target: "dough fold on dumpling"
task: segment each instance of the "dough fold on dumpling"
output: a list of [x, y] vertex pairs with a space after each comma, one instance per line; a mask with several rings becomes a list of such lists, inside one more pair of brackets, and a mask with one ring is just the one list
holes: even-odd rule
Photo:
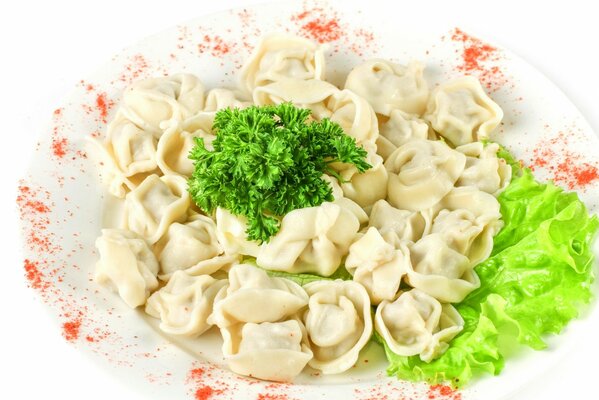
[[100, 255], [100, 259], [96, 264], [95, 277], [97, 283], [114, 287], [128, 307], [135, 308], [144, 304], [151, 292], [158, 287], [157, 275], [159, 267], [157, 260], [145, 240], [132, 231], [118, 229], [103, 229], [102, 234], [96, 241], [96, 246]]
[[397, 109], [407, 113], [421, 115], [425, 110], [429, 94], [428, 85], [423, 77], [424, 66], [420, 62], [414, 61], [405, 66], [380, 59], [371, 59], [357, 66], [349, 73], [344, 87], [351, 90], [366, 99], [371, 105], [376, 113], [389, 116], [392, 110]]
[[138, 126], [159, 138], [163, 132], [161, 125], [164, 121], [182, 121], [200, 111], [204, 105], [204, 86], [198, 78], [190, 74], [177, 74], [172, 76], [148, 79], [136, 82], [125, 91], [121, 110], [126, 117]]
[[297, 209], [290, 212], [282, 218], [280, 231], [267, 242], [261, 245], [256, 261], [259, 266], [268, 269], [293, 273], [310, 272], [323, 276], [329, 276], [338, 268], [352, 241], [361, 226], [357, 217], [349, 210], [337, 204], [326, 202], [319, 206]]
[[257, 242], [248, 240], [246, 231], [247, 229], [247, 221], [245, 217], [241, 216], [236, 216], [232, 214], [224, 208], [218, 207], [216, 211], [216, 217], [217, 235], [218, 241], [224, 250], [225, 254], [230, 255], [248, 255], [253, 257], [257, 257], [260, 250], [260, 246]]
[[191, 337], [198, 337], [213, 325], [206, 321], [212, 312], [214, 300], [220, 290], [224, 290], [227, 284], [227, 280], [216, 280], [208, 275], [192, 276], [183, 271], [175, 271], [166, 285], [151, 295], [147, 301], [145, 310], [150, 315], [161, 320], [160, 329], [166, 333]]
[[[212, 143], [216, 137], [212, 134], [202, 129], [190, 130], [183, 128], [184, 125], [177, 123], [173, 123], [170, 127], [166, 128], [163, 134], [158, 141], [156, 153], [156, 162], [161, 172], [165, 175], [178, 175], [188, 179], [192, 174], [194, 170], [194, 166], [193, 162], [189, 157], [189, 153], [195, 145], [195, 138], [203, 138], [205, 148], [212, 149]], [[196, 123], [189, 122], [186, 124], [190, 127]]]
[[377, 148], [377, 152], [385, 160], [400, 146], [414, 139], [435, 139], [434, 133], [426, 122], [413, 115], [405, 113], [400, 110], [391, 111], [389, 119], [381, 124], [378, 137], [376, 142]]
[[448, 195], [437, 204], [436, 208], [440, 210], [435, 216], [432, 224], [431, 231], [440, 234], [442, 238], [451, 248], [468, 257], [471, 263], [475, 265], [489, 257], [493, 247], [493, 238], [499, 231], [504, 224], [501, 220], [500, 205], [495, 197], [472, 186], [453, 188]]
[[480, 281], [469, 259], [449, 246], [440, 234], [432, 233], [421, 239], [410, 247], [411, 262], [407, 266], [407, 284], [424, 292], [442, 302], [455, 303], [462, 301], [468, 294], [480, 286]]
[[419, 355], [422, 361], [429, 362], [443, 354], [449, 346], [449, 342], [463, 329], [464, 321], [455, 308], [448, 304], [442, 304], [432, 297], [417, 289], [412, 289], [399, 295], [396, 300], [392, 302], [385, 300], [377, 308], [375, 316], [375, 329], [379, 333], [393, 353], [403, 356], [412, 356]]
[[183, 222], [186, 218], [188, 210], [191, 204], [191, 200], [187, 190], [186, 180], [180, 176], [170, 175], [159, 177], [155, 175], [150, 175], [134, 190], [126, 195], [125, 202], [125, 216], [127, 228], [142, 236], [151, 244], [156, 243], [166, 232], [172, 222]]
[[392, 300], [398, 291], [403, 277], [407, 271], [407, 265], [410, 261], [409, 251], [405, 244], [398, 242], [396, 248], [393, 236], [389, 243], [376, 228], [370, 227], [367, 232], [352, 244], [349, 249], [349, 253], [345, 262], [345, 267], [352, 276], [354, 281], [364, 286], [368, 293], [372, 304], [377, 305], [383, 300]]
[[106, 139], [101, 141], [97, 139], [92, 140], [98, 157], [99, 167], [103, 182], [107, 184], [109, 192], [116, 197], [123, 198], [127, 192], [134, 189], [149, 174], [153, 173], [157, 167], [156, 155], [157, 141], [151, 132], [145, 131], [127, 119], [119, 112], [115, 118], [108, 126]]
[[253, 101], [257, 106], [270, 105], [276, 105], [285, 102], [290, 102], [295, 106], [301, 108], [306, 108], [311, 110], [314, 118], [319, 119], [331, 116], [331, 112], [327, 107], [326, 100], [335, 93], [339, 92], [338, 88], [328, 82], [316, 79], [303, 80], [301, 79], [285, 78], [269, 84], [265, 86], [257, 87], [253, 92]]
[[352, 367], [357, 362], [360, 350], [369, 342], [372, 332], [372, 323], [369, 297], [364, 287], [357, 282], [337, 280], [333, 281], [317, 281], [307, 284], [303, 287], [310, 296], [308, 308], [302, 317], [308, 333], [309, 342], [314, 355], [313, 359], [308, 362], [310, 366], [321, 371], [325, 374], [333, 374], [345, 371]]
[[377, 228], [381, 235], [388, 237], [390, 234], [396, 241], [407, 242], [416, 242], [422, 237], [430, 232], [432, 221], [427, 215], [419, 212], [398, 209], [392, 206], [386, 200], [379, 200], [373, 206], [370, 215], [368, 226]]
[[497, 197], [500, 193], [510, 183], [512, 174], [512, 168], [507, 163], [505, 159], [498, 157], [499, 145], [496, 143], [483, 144], [482, 142], [474, 142], [457, 147], [456, 150], [466, 155], [466, 163], [465, 168], [455, 186], [473, 186], [483, 191], [491, 194]]
[[419, 211], [432, 207], [442, 199], [452, 188], [464, 169], [466, 158], [463, 154], [452, 149], [442, 141], [420, 140], [412, 140], [401, 146], [391, 154], [384, 164], [388, 172], [388, 200], [390, 204], [397, 208], [406, 210]]
[[434, 90], [428, 102], [425, 117], [431, 124], [434, 130], [454, 145], [458, 146], [488, 138], [490, 134], [499, 124], [503, 117], [503, 111], [484, 91], [479, 81], [475, 77], [467, 76], [450, 82], [444, 83]]
[[263, 38], [241, 70], [240, 76], [241, 88], [251, 94], [254, 89], [287, 78], [302, 80], [315, 79], [320, 80], [324, 79], [325, 71], [325, 63], [324, 54], [321, 46], [307, 39], [301, 37], [278, 33], [269, 35]]
[[289, 381], [298, 375], [312, 356], [304, 326], [296, 315], [308, 304], [308, 295], [302, 287], [292, 281], [282, 278], [270, 278], [264, 271], [252, 266], [240, 264], [232, 267], [229, 273], [229, 285], [226, 291], [221, 291], [215, 301], [213, 314], [209, 317], [208, 322], [215, 324], [220, 328], [223, 339], [223, 353], [231, 369], [237, 373], [262, 379], [278, 381]]
[[212, 219], [204, 215], [196, 214], [184, 223], [180, 223], [176, 222], [170, 225], [167, 232], [159, 242], [154, 246], [154, 251], [157, 256], [160, 263], [160, 279], [167, 279], [173, 273], [178, 270], [186, 270], [194, 266], [203, 261], [211, 259], [223, 253], [222, 245], [220, 245], [216, 236], [216, 225]]

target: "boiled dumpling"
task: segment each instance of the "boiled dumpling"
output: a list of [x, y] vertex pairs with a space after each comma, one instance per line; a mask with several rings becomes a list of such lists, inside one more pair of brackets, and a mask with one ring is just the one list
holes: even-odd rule
[[145, 238], [151, 244], [156, 243], [166, 232], [171, 223], [184, 221], [191, 203], [190, 197], [187, 191], [187, 185], [185, 179], [179, 176], [171, 175], [160, 177], [156, 175], [150, 175], [134, 190], [127, 194], [125, 201], [125, 211], [127, 227]]
[[250, 94], [256, 88], [287, 78], [302, 80], [315, 79], [323, 79], [325, 72], [325, 63], [323, 50], [319, 45], [307, 39], [286, 34], [273, 34], [264, 38], [258, 45], [241, 71], [241, 87]]
[[280, 231], [266, 243], [262, 244], [256, 261], [259, 266], [267, 269], [283, 271], [294, 273], [311, 272], [324, 276], [329, 276], [338, 268], [360, 226], [358, 218], [349, 210], [337, 204], [325, 202], [319, 206], [297, 209], [290, 212], [283, 217], [281, 224]]
[[204, 112], [215, 112], [222, 109], [229, 108], [236, 109], [234, 108], [242, 109], [251, 105], [250, 101], [246, 99], [244, 95], [236, 91], [224, 88], [214, 88], [207, 93], [205, 101]]
[[465, 168], [455, 186], [473, 186], [485, 192], [498, 196], [501, 191], [507, 187], [511, 180], [512, 170], [511, 166], [507, 164], [505, 159], [498, 157], [499, 145], [495, 143], [484, 144], [480, 142], [474, 142], [457, 147], [456, 150], [466, 155], [466, 163]]
[[145, 130], [152, 133], [157, 137], [161, 136], [163, 131], [160, 124], [164, 121], [181, 121], [197, 113], [204, 107], [204, 86], [198, 78], [190, 74], [177, 74], [167, 77], [145, 79], [135, 83], [125, 91], [123, 98], [123, 105], [121, 109], [124, 115], [135, 124]]
[[440, 201], [452, 188], [464, 169], [466, 158], [463, 154], [452, 149], [442, 141], [418, 140], [413, 140], [399, 147], [385, 162], [385, 166], [389, 174], [388, 183], [388, 202], [396, 208], [414, 211], [420, 211], [431, 207]]
[[383, 163], [383, 159], [377, 154], [369, 151], [366, 161], [373, 167], [363, 172], [361, 174], [353, 164], [334, 163], [330, 166], [335, 169], [344, 181], [340, 186], [342, 188], [344, 196], [354, 201], [363, 208], [368, 208], [378, 200], [383, 199], [387, 196], [388, 184], [388, 173]]
[[308, 308], [304, 313], [303, 318], [308, 334], [309, 341], [314, 357], [309, 363], [311, 367], [319, 370], [326, 374], [340, 373], [349, 369], [356, 363], [361, 349], [369, 342], [372, 332], [372, 321], [368, 294], [361, 284], [351, 281], [334, 280], [336, 281], [316, 281], [303, 286], [310, 297]]
[[457, 146], [488, 138], [490, 133], [499, 125], [503, 116], [503, 110], [487, 96], [477, 78], [467, 76], [441, 85], [432, 93], [428, 103], [425, 118], [430, 121], [434, 130], [453, 144]]
[[274, 105], [286, 102], [291, 102], [295, 107], [311, 109], [313, 116], [317, 119], [321, 119], [326, 117], [330, 117], [332, 113], [326, 104], [326, 100], [335, 93], [339, 92], [338, 88], [328, 82], [316, 79], [305, 80], [299, 79], [285, 78], [267, 85], [256, 88], [253, 92], [253, 99], [255, 104], [259, 106], [266, 105]]
[[440, 234], [445, 242], [455, 250], [469, 258], [471, 263], [475, 265], [488, 257], [492, 251], [493, 243], [493, 238], [499, 231], [502, 226], [500, 208], [499, 203], [496, 198], [471, 186], [454, 188], [437, 206], [440, 210], [433, 221], [432, 232]]
[[349, 90], [343, 90], [335, 93], [328, 100], [326, 106], [331, 112], [330, 120], [339, 124], [346, 134], [356, 139], [356, 143], [366, 148], [372, 148], [379, 134], [378, 123], [376, 116], [373, 109], [367, 101]]
[[134, 189], [146, 176], [157, 169], [156, 155], [157, 141], [151, 132], [145, 131], [127, 119], [119, 112], [116, 117], [108, 126], [107, 140], [103, 141], [92, 140], [97, 147], [101, 174], [104, 182], [108, 185], [108, 189], [111, 194], [120, 198], [124, 197], [127, 192]]
[[214, 300], [220, 290], [224, 290], [227, 284], [227, 280], [216, 280], [208, 275], [192, 276], [183, 271], [175, 271], [166, 285], [151, 295], [147, 301], [146, 312], [150, 315], [161, 320], [160, 329], [166, 333], [191, 337], [197, 337], [213, 326], [207, 322], [208, 316], [212, 313]]
[[405, 66], [380, 59], [371, 59], [357, 66], [349, 73], [344, 87], [354, 92], [366, 99], [371, 105], [376, 113], [389, 116], [392, 110], [397, 109], [407, 113], [421, 115], [425, 110], [429, 93], [428, 86], [423, 77], [424, 66], [418, 62], [414, 61]]
[[157, 275], [159, 267], [156, 259], [145, 240], [133, 232], [119, 229], [104, 229], [101, 236], [96, 240], [96, 246], [100, 255], [100, 260], [96, 263], [95, 279], [98, 283], [111, 285], [117, 290], [120, 296], [127, 305], [134, 308], [144, 304], [151, 292], [158, 287]]
[[156, 245], [154, 250], [158, 257], [161, 269], [161, 279], [168, 278], [168, 276], [178, 270], [186, 270], [193, 267], [203, 261], [211, 259], [222, 253], [223, 250], [218, 241], [216, 235], [216, 225], [212, 219], [206, 216], [197, 214], [191, 217], [190, 220], [183, 224], [177, 222], [170, 225], [165, 235]]
[[419, 212], [398, 209], [392, 206], [386, 200], [379, 200], [373, 205], [370, 216], [369, 223], [369, 227], [375, 227], [384, 236], [392, 234], [395, 240], [406, 242], [416, 242], [423, 236], [430, 232], [432, 221]]
[[216, 211], [217, 237], [220, 244], [223, 248], [225, 253], [229, 255], [235, 255], [239, 254], [257, 257], [260, 250], [260, 246], [257, 242], [248, 240], [246, 231], [247, 229], [247, 220], [242, 216], [235, 216], [223, 208], [219, 207]]
[[350, 246], [348, 255], [345, 264], [346, 269], [352, 274], [353, 280], [364, 286], [368, 293], [372, 304], [377, 305], [383, 300], [392, 300], [398, 291], [401, 281], [407, 270], [407, 265], [410, 261], [409, 251], [403, 243], [398, 243], [398, 247], [386, 241], [376, 228], [370, 227], [367, 232]]
[[463, 328], [464, 322], [461, 316], [453, 306], [441, 303], [432, 297], [417, 289], [413, 289], [399, 295], [395, 301], [383, 301], [377, 308], [375, 318], [375, 329], [385, 341], [391, 351], [399, 356], [412, 356], [419, 355], [422, 361], [429, 362], [443, 354], [447, 350], [449, 341], [455, 337]]
[[166, 129], [164, 134], [160, 138], [158, 142], [156, 156], [156, 161], [163, 174], [168, 175], [170, 174], [183, 176], [186, 179], [190, 177], [194, 170], [193, 161], [188, 157], [191, 150], [195, 145], [195, 138], [200, 138], [204, 139], [204, 145], [210, 150], [215, 136], [200, 129], [191, 132], [183, 129], [180, 124], [174, 124]]
[[407, 267], [407, 281], [411, 286], [424, 292], [442, 302], [455, 303], [462, 301], [468, 294], [480, 286], [480, 281], [473, 268], [474, 267], [467, 257], [450, 247], [440, 234], [434, 233], [426, 236], [410, 247], [411, 262]]
[[391, 111], [389, 119], [385, 122], [381, 124], [379, 135], [376, 142], [377, 146], [377, 152], [385, 160], [400, 146], [414, 139], [434, 139], [430, 133], [431, 131], [429, 125], [424, 121], [413, 115], [405, 113], [400, 110]]
[[266, 272], [255, 267], [243, 264], [232, 267], [229, 273], [229, 285], [226, 291], [221, 292], [215, 302], [214, 310], [208, 321], [219, 326], [223, 339], [223, 352], [230, 368], [237, 373], [262, 379], [278, 381], [290, 381], [294, 376], [298, 375], [312, 357], [303, 325], [295, 315], [308, 304], [308, 296], [302, 287], [287, 279], [267, 277]]

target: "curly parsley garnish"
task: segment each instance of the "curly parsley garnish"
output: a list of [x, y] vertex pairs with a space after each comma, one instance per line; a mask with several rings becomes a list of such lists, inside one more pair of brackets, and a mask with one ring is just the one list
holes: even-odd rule
[[188, 182], [189, 193], [198, 206], [210, 213], [217, 207], [222, 207], [234, 214], [246, 217], [248, 222], [247, 235], [249, 240], [266, 241], [280, 229], [280, 217], [295, 209], [320, 205], [324, 202], [333, 200], [332, 191], [328, 183], [321, 178], [324, 172], [340, 178], [330, 165], [335, 162], [352, 163], [360, 173], [372, 167], [365, 160], [367, 152], [356, 144], [355, 139], [345, 134], [340, 126], [328, 119], [306, 122], [311, 114], [310, 110], [297, 108], [288, 102], [275, 106], [254, 106], [244, 109], [224, 109], [216, 113], [213, 128], [216, 135], [213, 152], [206, 149], [202, 138], [195, 138], [196, 144], [188, 157], [194, 161], [194, 171]]

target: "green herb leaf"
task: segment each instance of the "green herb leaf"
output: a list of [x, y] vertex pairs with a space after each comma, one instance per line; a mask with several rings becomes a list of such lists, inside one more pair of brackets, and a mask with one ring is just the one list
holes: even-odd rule
[[332, 191], [329, 184], [320, 177], [329, 170], [331, 162], [340, 162], [354, 164], [360, 173], [372, 167], [365, 160], [367, 152], [355, 143], [355, 139], [345, 134], [340, 126], [328, 119], [307, 122], [311, 110], [297, 108], [288, 102], [277, 106], [251, 107], [244, 109], [224, 109], [217, 112], [213, 127], [217, 137], [213, 142], [214, 151], [207, 150], [202, 139], [197, 137], [189, 156], [194, 162], [194, 171], [188, 182], [188, 190], [192, 198], [200, 208], [209, 213], [217, 207], [223, 207], [235, 215], [244, 215], [248, 221], [247, 235], [249, 240], [266, 241], [280, 229], [280, 218], [295, 209], [319, 205], [324, 202], [333, 200]]

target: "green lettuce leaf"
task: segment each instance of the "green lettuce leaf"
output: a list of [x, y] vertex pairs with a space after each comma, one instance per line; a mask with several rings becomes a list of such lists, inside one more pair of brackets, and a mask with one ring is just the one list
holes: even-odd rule
[[580, 305], [590, 302], [592, 296], [591, 285], [594, 280], [592, 242], [599, 225], [598, 217], [590, 215], [575, 193], [565, 193], [551, 183], [543, 184], [536, 182], [529, 170], [523, 169], [521, 175], [514, 178], [506, 190], [498, 197], [505, 225], [496, 237], [492, 256], [477, 266], [476, 271], [481, 281], [481, 286], [455, 306], [465, 320], [464, 330], [452, 341], [448, 350], [439, 358], [429, 363], [422, 362], [418, 356], [406, 357], [394, 354], [383, 341], [389, 363], [388, 374], [403, 379], [437, 383], [448, 381], [459, 387], [481, 373], [498, 374], [504, 366], [504, 356], [521, 344], [539, 350], [546, 346], [542, 336], [549, 333], [558, 334], [570, 320], [578, 316]]
[[[325, 277], [315, 274], [303, 273], [295, 274], [282, 271], [276, 271], [264, 269], [269, 276], [286, 278], [295, 282], [302, 286], [314, 281], [342, 279], [343, 280], [350, 280], [354, 279], [344, 266], [340, 266], [331, 276]], [[245, 257], [242, 262], [244, 263], [253, 265], [260, 268], [256, 263], [256, 259], [252, 257]]]

